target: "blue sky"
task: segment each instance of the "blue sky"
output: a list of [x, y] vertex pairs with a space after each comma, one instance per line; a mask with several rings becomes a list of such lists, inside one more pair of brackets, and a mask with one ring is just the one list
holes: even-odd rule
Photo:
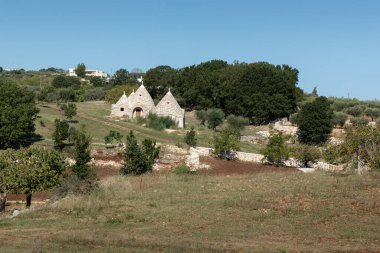
[[136, 67], [146, 70], [159, 65], [169, 65], [176, 68], [190, 65], [213, 59], [220, 59], [231, 62], [235, 60], [247, 62], [266, 61], [275, 64], [288, 64], [300, 70], [299, 86], [309, 93], [316, 85], [320, 95], [343, 97], [356, 97], [362, 99], [380, 99], [380, 1], [376, 0], [264, 0], [260, 1], [248, 0], [130, 0], [71, 0], [59, 1], [37, 0], [0, 0], [0, 66], [7, 68], [39, 69], [52, 66], [67, 69], [83, 61], [88, 68], [102, 69], [109, 73], [121, 68], [132, 69]]

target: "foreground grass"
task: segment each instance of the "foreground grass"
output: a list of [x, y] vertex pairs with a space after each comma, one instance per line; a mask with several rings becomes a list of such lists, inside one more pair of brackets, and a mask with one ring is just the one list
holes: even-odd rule
[[102, 181], [100, 187], [88, 196], [72, 196], [34, 211], [27, 212], [15, 219], [0, 219], [1, 252], [142, 252], [208, 252], [212, 251], [267, 252], [310, 251], [315, 252], [338, 251], [361, 251], [374, 252], [380, 248], [380, 178], [378, 174], [363, 176], [350, 175], [344, 177], [321, 173], [308, 174], [296, 173], [263, 173], [258, 174], [224, 177], [215, 177], [203, 175], [192, 176], [160, 175], [155, 174], [138, 177], [113, 177]]

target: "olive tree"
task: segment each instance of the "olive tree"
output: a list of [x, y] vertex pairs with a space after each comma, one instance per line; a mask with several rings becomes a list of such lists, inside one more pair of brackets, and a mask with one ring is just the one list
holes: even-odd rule
[[30, 208], [32, 193], [36, 191], [43, 191], [48, 190], [58, 185], [67, 165], [65, 159], [62, 154], [56, 151], [36, 148], [16, 150], [10, 149], [0, 152], [0, 192], [9, 192], [17, 194], [23, 193], [26, 194], [27, 199], [26, 204]]

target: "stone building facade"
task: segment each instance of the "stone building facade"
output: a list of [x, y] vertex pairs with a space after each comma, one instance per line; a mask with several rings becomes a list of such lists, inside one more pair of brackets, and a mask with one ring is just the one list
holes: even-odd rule
[[154, 113], [160, 116], [164, 117], [168, 116], [174, 120], [179, 128], [184, 128], [185, 122], [185, 116], [184, 109], [181, 108], [169, 89], [167, 93], [155, 107], [154, 102], [149, 93], [143, 84], [134, 92], [133, 92], [128, 96], [124, 93], [120, 98], [116, 104], [112, 104], [111, 111], [111, 116], [120, 117], [126, 116], [132, 119], [140, 117], [146, 117], [150, 113]]

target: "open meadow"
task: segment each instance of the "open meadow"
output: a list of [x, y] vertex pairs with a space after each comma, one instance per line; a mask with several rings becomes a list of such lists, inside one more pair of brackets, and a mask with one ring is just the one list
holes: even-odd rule
[[[111, 130], [118, 131], [125, 137], [131, 129], [136, 133], [137, 138], [141, 140], [147, 138], [155, 140], [161, 144], [170, 144], [185, 147], [184, 138], [186, 132], [193, 126], [196, 128], [198, 141], [198, 145], [208, 147], [213, 137], [213, 131], [204, 126], [201, 126], [195, 117], [194, 112], [186, 112], [186, 129], [177, 129], [170, 131], [159, 131], [140, 125], [135, 121], [129, 120], [127, 118], [121, 119], [113, 118], [109, 117], [110, 113], [110, 104], [100, 101], [86, 102], [76, 103], [78, 115], [73, 118], [73, 123], [69, 123], [73, 126], [78, 127], [85, 124], [87, 132], [92, 136], [93, 146], [98, 148], [105, 147], [104, 138]], [[36, 133], [41, 135], [43, 139], [35, 145], [42, 146], [53, 146], [52, 135], [54, 128], [54, 121], [56, 118], [65, 119], [57, 104], [51, 103], [46, 103], [39, 105], [40, 112], [39, 117], [36, 122]], [[248, 152], [257, 152], [264, 146], [243, 142], [241, 144], [241, 150]], [[255, 127], [248, 126], [242, 134], [250, 134], [256, 132]]]
[[100, 187], [87, 196], [69, 196], [57, 202], [40, 206], [12, 219], [3, 215], [0, 219], [1, 252], [184, 252], [356, 252], [380, 252], [380, 174], [372, 173], [362, 176], [325, 173], [320, 172], [308, 174], [297, 172], [267, 172], [262, 173], [219, 175], [198, 174], [194, 175], [179, 175], [154, 173], [136, 177], [113, 176], [100, 181]]

